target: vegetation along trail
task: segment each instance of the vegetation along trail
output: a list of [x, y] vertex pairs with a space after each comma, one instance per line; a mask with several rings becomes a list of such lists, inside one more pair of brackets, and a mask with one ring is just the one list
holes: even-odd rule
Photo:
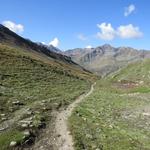
[[94, 83], [91, 87], [90, 91], [87, 93], [83, 94], [76, 99], [73, 103], [69, 105], [67, 109], [62, 111], [57, 115], [56, 122], [56, 131], [58, 135], [58, 144], [57, 142], [59, 150], [71, 150], [75, 149], [73, 147], [73, 142], [72, 137], [68, 128], [67, 121], [70, 116], [71, 116], [72, 112], [74, 109], [78, 104], [92, 93], [94, 89], [94, 85], [97, 83]]

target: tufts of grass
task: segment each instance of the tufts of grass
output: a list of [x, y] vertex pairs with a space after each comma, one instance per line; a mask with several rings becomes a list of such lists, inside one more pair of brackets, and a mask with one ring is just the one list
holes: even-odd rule
[[[0, 114], [5, 114], [6, 119], [5, 123], [7, 124], [7, 120], [12, 122], [9, 125], [9, 132], [5, 131], [0, 135], [0, 146], [4, 149], [8, 149], [9, 143], [14, 140], [19, 140], [22, 135], [20, 133], [18, 128], [14, 128], [14, 125], [18, 123], [22, 119], [30, 117], [35, 117], [34, 122], [35, 129], [40, 122], [41, 116], [45, 118], [46, 123], [50, 122], [49, 116], [53, 117], [51, 113], [53, 110], [57, 111], [65, 107], [71, 103], [76, 97], [85, 92], [89, 89], [92, 81], [95, 77], [89, 73], [82, 70], [78, 68], [74, 69], [71, 65], [60, 62], [55, 61], [45, 56], [28, 51], [17, 48], [12, 48], [8, 46], [0, 44]], [[26, 114], [26, 110], [31, 107], [31, 114]], [[4, 122], [0, 116], [0, 126]], [[13, 104], [17, 101], [22, 105]], [[38, 115], [35, 113], [38, 112]]]
[[103, 150], [150, 150], [150, 129], [149, 112], [150, 102], [149, 95], [150, 97], [149, 84], [149, 67], [150, 61], [148, 60], [142, 62], [138, 62], [138, 64], [132, 64], [128, 66], [125, 70], [123, 70], [114, 76], [106, 78], [102, 80], [97, 81], [97, 84], [93, 93], [81, 103], [81, 105], [76, 108], [73, 113], [69, 120], [70, 129], [74, 139], [74, 145], [76, 150], [86, 149], [90, 150], [94, 150], [98, 149]]

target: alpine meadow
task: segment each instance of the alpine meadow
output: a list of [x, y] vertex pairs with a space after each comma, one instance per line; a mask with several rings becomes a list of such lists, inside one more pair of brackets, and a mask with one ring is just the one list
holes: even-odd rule
[[149, 25], [150, 1], [146, 0], [142, 1], [104, 0], [66, 0], [24, 1], [14, 0], [11, 4], [9, 0], [1, 1], [0, 9], [2, 13], [0, 13], [0, 150], [150, 150], [150, 47], [149, 42], [150, 36]]

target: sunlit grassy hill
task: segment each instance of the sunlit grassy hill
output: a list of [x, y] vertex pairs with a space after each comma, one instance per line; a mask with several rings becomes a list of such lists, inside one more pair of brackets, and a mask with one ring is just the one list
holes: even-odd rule
[[116, 73], [102, 80], [97, 81], [97, 85], [95, 87], [95, 91], [75, 110], [73, 114], [70, 118], [70, 126], [75, 142], [75, 150], [88, 149], [93, 150], [97, 149], [104, 150], [150, 150], [150, 113], [150, 65], [150, 59], [141, 61], [131, 64], [127, 67]]
[[[43, 129], [49, 124], [52, 130], [54, 127], [54, 117], [52, 112], [57, 111], [65, 107], [71, 103], [77, 97], [81, 94], [89, 90], [91, 83], [96, 79], [92, 74], [76, 64], [77, 63], [72, 62], [70, 58], [47, 50], [39, 47], [35, 44], [31, 42], [35, 47], [34, 48], [26, 41], [21, 44], [16, 44], [7, 39], [2, 36], [3, 32], [4, 31], [0, 31], [0, 36], [6, 40], [1, 40], [0, 49], [0, 149], [5, 150], [20, 146], [25, 147], [32, 145]], [[12, 38], [9, 33], [9, 39], [13, 38], [18, 42], [19, 39], [16, 40], [14, 36]]]

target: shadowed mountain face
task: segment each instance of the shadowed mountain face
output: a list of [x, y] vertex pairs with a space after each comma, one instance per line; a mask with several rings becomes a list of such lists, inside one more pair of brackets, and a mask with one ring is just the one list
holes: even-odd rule
[[61, 53], [61, 51], [57, 48], [51, 45], [47, 46], [42, 44], [36, 43], [22, 37], [13, 32], [4, 26], [0, 24], [0, 44], [10, 46], [8, 47], [19, 49], [23, 52], [35, 59], [37, 59], [45, 63], [47, 63], [55, 66], [61, 66], [61, 70], [62, 69], [69, 71], [72, 74], [78, 74], [83, 73], [91, 74], [91, 73], [83, 68], [73, 61], [72, 61], [71, 57], [65, 55]]
[[97, 74], [104, 76], [121, 68], [125, 66], [129, 63], [133, 62], [147, 58], [150, 58], [150, 52], [148, 51], [142, 50], [138, 50], [128, 47], [123, 47], [115, 48], [109, 45], [105, 44], [105, 45], [94, 48], [86, 49], [88, 48], [83, 49], [77, 48], [79, 49], [67, 50], [65, 53], [65, 55], [69, 56], [73, 59], [72, 60], [89, 70]]
[[18, 35], [2, 25], [0, 25], [0, 43], [6, 44], [11, 46], [13, 47], [17, 47], [27, 50], [40, 53], [45, 55], [55, 60], [62, 61], [66, 63], [72, 64], [74, 65], [78, 65], [72, 61], [71, 58], [66, 56], [59, 53], [56, 53], [56, 49], [58, 52], [59, 50], [51, 45], [49, 47], [43, 46], [45, 45], [35, 43], [27, 39], [25, 39]]

